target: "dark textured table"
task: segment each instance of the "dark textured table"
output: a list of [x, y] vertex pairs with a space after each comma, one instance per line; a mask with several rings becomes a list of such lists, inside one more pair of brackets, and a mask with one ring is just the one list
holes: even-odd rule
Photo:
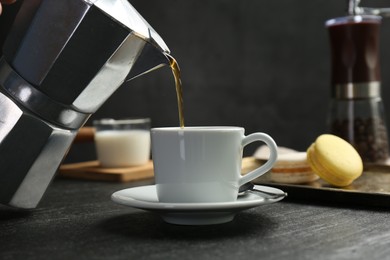
[[[61, 179], [57, 178], [50, 187], [38, 208], [31, 211], [21, 211], [0, 206], [0, 259], [198, 259], [361, 259], [390, 259], [390, 209], [363, 208], [296, 202], [286, 200], [278, 203], [266, 205], [244, 211], [238, 214], [233, 222], [225, 224], [209, 226], [182, 226], [166, 224], [155, 214], [114, 204], [110, 199], [111, 192], [131, 186], [127, 184], [109, 183]], [[143, 185], [148, 183], [140, 182], [130, 185]]]

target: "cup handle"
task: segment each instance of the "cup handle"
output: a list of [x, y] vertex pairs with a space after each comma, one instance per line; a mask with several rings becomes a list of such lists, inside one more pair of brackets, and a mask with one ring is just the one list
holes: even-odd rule
[[274, 140], [268, 135], [264, 133], [254, 133], [244, 137], [242, 141], [242, 147], [243, 147], [253, 142], [257, 141], [261, 141], [265, 143], [269, 148], [270, 150], [270, 154], [269, 158], [266, 163], [252, 171], [241, 177], [240, 176], [239, 182], [239, 186], [251, 181], [256, 178], [259, 177], [270, 170], [273, 166], [277, 159], [277, 146]]

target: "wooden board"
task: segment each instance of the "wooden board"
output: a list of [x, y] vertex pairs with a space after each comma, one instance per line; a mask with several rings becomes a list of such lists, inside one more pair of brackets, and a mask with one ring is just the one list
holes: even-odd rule
[[109, 181], [124, 182], [136, 181], [140, 180], [151, 179], [154, 177], [153, 164], [151, 160], [145, 165], [129, 167], [119, 168], [104, 168], [100, 166], [98, 161], [87, 161], [89, 162], [84, 162], [68, 164], [61, 165], [59, 171], [59, 175], [63, 177], [72, 178], [91, 180]]
[[[126, 182], [142, 180], [147, 179], [152, 179], [154, 176], [153, 165], [152, 160], [145, 165], [139, 166], [120, 168], [106, 168], [100, 167], [98, 161], [89, 161], [87, 162], [82, 162], [78, 163], [66, 164], [62, 165], [59, 170], [59, 175], [63, 177], [80, 179], [93, 180], [107, 181]], [[260, 165], [258, 161], [252, 157], [243, 158], [242, 166], [242, 170], [244, 174], [257, 167]]]

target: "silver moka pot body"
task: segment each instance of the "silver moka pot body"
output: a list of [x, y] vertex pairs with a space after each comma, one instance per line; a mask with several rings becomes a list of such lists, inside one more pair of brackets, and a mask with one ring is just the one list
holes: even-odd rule
[[0, 61], [0, 203], [20, 208], [35, 208], [45, 192], [79, 129], [86, 121], [111, 95], [124, 82], [159, 67], [169, 63], [166, 54], [170, 52], [163, 40], [126, 0], [29, 0], [24, 2], [19, 11], [3, 48], [3, 56]]

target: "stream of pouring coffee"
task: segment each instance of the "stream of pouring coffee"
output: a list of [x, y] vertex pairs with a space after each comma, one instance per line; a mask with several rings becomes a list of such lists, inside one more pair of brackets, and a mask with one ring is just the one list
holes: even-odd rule
[[184, 116], [183, 97], [182, 85], [180, 69], [177, 62], [172, 56], [167, 54], [167, 56], [170, 62], [170, 66], [173, 74], [174, 75], [176, 90], [178, 106], [180, 124], [180, 128], [184, 128]]

